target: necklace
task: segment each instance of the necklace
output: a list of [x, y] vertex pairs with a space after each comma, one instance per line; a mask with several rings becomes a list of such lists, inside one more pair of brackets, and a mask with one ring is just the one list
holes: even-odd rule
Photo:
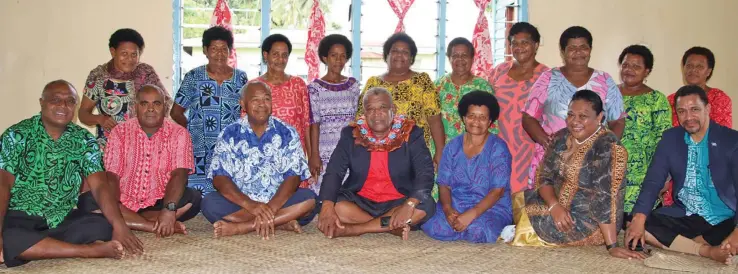
[[596, 131], [587, 138], [584, 141], [580, 142], [575, 138], [574, 137], [575, 142], [579, 145], [581, 145], [585, 143], [596, 134], [598, 133], [601, 128], [601, 124]]

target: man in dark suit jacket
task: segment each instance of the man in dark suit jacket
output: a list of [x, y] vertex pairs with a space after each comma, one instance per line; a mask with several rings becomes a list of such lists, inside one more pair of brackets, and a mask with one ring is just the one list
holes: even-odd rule
[[[396, 109], [387, 90], [383, 88], [371, 88], [363, 97], [366, 115], [342, 130], [340, 139], [328, 163], [321, 187], [319, 198], [322, 202], [318, 227], [327, 237], [358, 236], [367, 233], [391, 232], [406, 239], [411, 227], [417, 227], [435, 213], [435, 203], [430, 194], [434, 181], [434, 169], [432, 159], [423, 137], [423, 130], [415, 125], [414, 121], [394, 114]], [[343, 182], [347, 171], [349, 175]]]
[[[647, 173], [640, 194], [633, 211], [633, 219], [626, 232], [625, 244], [632, 248], [640, 241], [665, 249], [707, 257], [720, 262], [730, 263], [738, 248], [738, 217], [735, 216], [738, 184], [738, 132], [709, 120], [710, 106], [705, 91], [697, 86], [684, 86], [675, 93], [675, 109], [681, 126], [670, 129], [664, 132]], [[669, 175], [674, 179], [673, 205], [652, 210], [658, 195]]]

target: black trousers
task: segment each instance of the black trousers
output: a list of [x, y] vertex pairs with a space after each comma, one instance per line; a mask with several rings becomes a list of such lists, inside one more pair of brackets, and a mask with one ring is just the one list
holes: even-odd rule
[[[183, 222], [194, 218], [200, 211], [202, 196], [201, 191], [191, 188], [185, 188], [181, 198], [177, 203], [177, 208], [180, 208], [189, 203], [193, 204], [191, 208], [177, 219], [178, 221]], [[87, 212], [91, 212], [99, 209], [99, 206], [96, 201], [92, 198], [92, 194], [88, 191], [80, 196], [79, 209]], [[164, 209], [164, 203], [163, 199], [158, 199], [154, 205], [138, 210], [137, 213], [140, 213], [148, 211], [159, 211]]]
[[713, 226], [702, 217], [698, 215], [694, 215], [682, 217], [674, 217], [660, 213], [657, 211], [653, 211], [646, 220], [645, 229], [650, 233], [662, 244], [669, 247], [678, 235], [691, 239], [700, 236], [704, 238], [706, 242], [712, 246], [720, 245], [724, 239], [730, 235], [735, 227], [731, 218]]
[[45, 219], [38, 216], [32, 216], [20, 211], [11, 210], [7, 211], [5, 215], [2, 235], [3, 239], [3, 252], [5, 263], [7, 267], [13, 267], [23, 265], [29, 261], [18, 258], [18, 256], [47, 237], [73, 244], [89, 244], [98, 241], [109, 241], [112, 237], [112, 227], [105, 217], [101, 214], [86, 212], [78, 209], [74, 209], [68, 214], [64, 221], [54, 228], [49, 228]]
[[[399, 206], [406, 202], [408, 197], [390, 201], [382, 202], [375, 202], [361, 196], [356, 193], [340, 188], [336, 203], [343, 201], [351, 202], [355, 204], [374, 218], [378, 217], [385, 214], [394, 208]], [[418, 228], [435, 214], [436, 207], [435, 202], [430, 195], [428, 195], [422, 199], [416, 208], [422, 210], [426, 213], [425, 217], [416, 224], [412, 224], [412, 228]]]

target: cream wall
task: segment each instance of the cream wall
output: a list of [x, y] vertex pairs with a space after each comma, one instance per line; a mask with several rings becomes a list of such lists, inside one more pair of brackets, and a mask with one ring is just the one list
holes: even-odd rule
[[[172, 65], [172, 8], [170, 0], [129, 0], [123, 2], [110, 0], [1, 0], [0, 6], [0, 83], [0, 131], [39, 111], [38, 97], [45, 82], [60, 78], [69, 80], [81, 91], [86, 77], [91, 69], [110, 59], [106, 41], [114, 30], [125, 27], [137, 29], [145, 38], [146, 48], [141, 61], [151, 64], [157, 71], [166, 87], [171, 87]], [[550, 66], [561, 65], [557, 40], [564, 29], [572, 25], [583, 25], [593, 33], [594, 39], [591, 66], [608, 72], [619, 82], [617, 60], [618, 55], [625, 46], [635, 43], [647, 44], [655, 54], [655, 69], [648, 81], [649, 85], [669, 95], [682, 85], [679, 61], [684, 51], [694, 45], [707, 46], [717, 55], [716, 69], [709, 85], [724, 89], [734, 100], [738, 100], [738, 83], [728, 79], [738, 76], [738, 33], [734, 28], [738, 23], [738, 17], [729, 12], [738, 10], [737, 0], [529, 0], [529, 19], [542, 33], [543, 39], [538, 56], [540, 61]], [[738, 101], [734, 105], [734, 113], [738, 113]]]
[[145, 41], [145, 50], [142, 56], [142, 61], [152, 65], [158, 73], [165, 87], [171, 87], [172, 63], [172, 2], [168, 0], [130, 0], [122, 1], [100, 0], [1, 0], [0, 6], [0, 70], [0, 131], [40, 111], [38, 98], [45, 83], [59, 78], [71, 81], [80, 93], [86, 78], [92, 68], [109, 60], [110, 56], [107, 44], [110, 35], [119, 28], [134, 28], [141, 33]]
[[[738, 32], [735, 28], [738, 24], [738, 17], [734, 13], [738, 8], [738, 1], [733, 0], [536, 0], [529, 0], [529, 19], [539, 30], [543, 38], [538, 53], [538, 60], [550, 66], [561, 66], [558, 42], [561, 33], [571, 25], [582, 25], [593, 33], [593, 49], [590, 66], [610, 73], [619, 84], [619, 77], [617, 59], [622, 49], [631, 44], [643, 44], [648, 46], [654, 54], [654, 69], [646, 84], [667, 94], [671, 94], [683, 85], [680, 65], [682, 54], [692, 46], [703, 46], [712, 50], [716, 57], [716, 66], [713, 77], [707, 84], [724, 90], [733, 100], [733, 114], [738, 113], [738, 84], [733, 77], [738, 77]], [[734, 122], [734, 129], [738, 123]]]

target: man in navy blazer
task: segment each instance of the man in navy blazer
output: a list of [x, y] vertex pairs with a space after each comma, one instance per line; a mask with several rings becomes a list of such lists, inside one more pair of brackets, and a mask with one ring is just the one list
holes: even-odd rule
[[[665, 249], [707, 257], [720, 262], [730, 263], [738, 248], [738, 217], [735, 216], [738, 184], [738, 132], [709, 120], [710, 107], [706, 93], [701, 87], [691, 85], [682, 87], [676, 92], [674, 106], [681, 126], [670, 129], [664, 132], [649, 168], [637, 201], [633, 210], [633, 219], [626, 232], [625, 244], [632, 248], [643, 242]], [[674, 179], [673, 205], [652, 210], [657, 198], [669, 175]]]
[[434, 169], [432, 159], [423, 137], [423, 131], [413, 121], [395, 113], [396, 109], [388, 90], [377, 87], [368, 90], [363, 98], [366, 115], [342, 130], [340, 139], [328, 163], [321, 187], [319, 198], [322, 202], [318, 227], [327, 237], [358, 236], [367, 233], [391, 232], [406, 240], [411, 226], [416, 228], [435, 213], [435, 203], [430, 194], [434, 181]]

